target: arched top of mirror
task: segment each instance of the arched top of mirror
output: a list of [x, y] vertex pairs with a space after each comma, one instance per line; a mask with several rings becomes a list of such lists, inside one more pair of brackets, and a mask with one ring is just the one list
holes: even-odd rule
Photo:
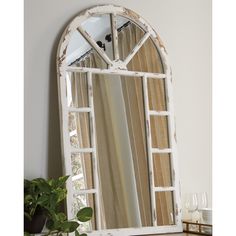
[[[84, 10], [79, 15], [74, 18], [66, 28], [61, 38], [58, 49], [57, 63], [59, 72], [60, 75], [66, 68], [66, 67], [72, 65], [76, 61], [78, 62], [85, 54], [91, 50], [94, 50], [95, 54], [99, 56], [101, 60], [101, 65], [96, 68], [103, 69], [108, 69], [112, 71], [121, 70], [125, 70], [136, 71], [137, 68], [131, 68], [130, 64], [135, 57], [135, 55], [146, 43], [150, 43], [153, 48], [157, 52], [156, 61], [162, 62], [161, 69], [157, 70], [145, 71], [145, 69], [141, 67], [141, 71], [154, 73], [167, 73], [170, 71], [168, 66], [167, 53], [164, 45], [159, 36], [155, 31], [141, 16], [129, 9], [120, 6], [112, 5], [101, 5]], [[120, 51], [118, 38], [119, 38], [120, 29], [129, 24], [135, 26], [136, 34], [139, 34], [139, 38], [138, 43], [136, 43], [129, 49], [125, 53]], [[109, 46], [109, 40], [100, 37], [103, 35], [110, 36], [111, 46]], [[96, 25], [96, 31], [93, 31], [93, 26]], [[98, 45], [98, 41], [100, 41], [101, 45]], [[105, 51], [105, 46], [108, 49]], [[106, 45], [102, 43], [105, 41]], [[137, 71], [140, 71], [139, 67]]]

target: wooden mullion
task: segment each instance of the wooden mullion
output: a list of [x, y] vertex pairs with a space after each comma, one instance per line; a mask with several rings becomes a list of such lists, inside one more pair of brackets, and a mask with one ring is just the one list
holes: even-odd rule
[[176, 189], [173, 187], [155, 187], [152, 189], [156, 192], [168, 192], [173, 191]]
[[145, 42], [147, 42], [145, 41], [149, 38], [150, 34], [148, 31], [146, 34], [145, 32], [145, 34], [137, 44], [126, 58], [124, 61], [124, 64], [127, 65], [134, 56]]
[[101, 230], [101, 220], [100, 193], [99, 181], [98, 172], [98, 162], [97, 157], [96, 138], [95, 119], [94, 105], [93, 88], [92, 78], [92, 74], [91, 72], [87, 72], [88, 88], [89, 101], [89, 105], [91, 109], [90, 116], [90, 128], [91, 140], [91, 144], [93, 148], [92, 156], [93, 162], [94, 183], [96, 191], [95, 204], [96, 221], [97, 229], [100, 230]]
[[166, 78], [166, 74], [160, 73], [141, 72], [137, 71], [120, 70], [114, 69], [102, 69], [85, 67], [67, 66], [66, 69], [66, 71], [70, 72], [74, 72], [85, 73], [90, 72], [94, 74], [103, 74], [127, 76], [127, 78], [128, 80], [130, 76], [132, 78], [136, 78], [145, 77], [143, 76], [149, 77], [153, 79], [162, 79]]
[[92, 153], [96, 150], [93, 148], [77, 148], [71, 147], [71, 153], [75, 154], [78, 153]]
[[112, 62], [104, 51], [99, 47], [94, 39], [80, 26], [78, 26], [77, 29], [81, 34], [87, 41], [96, 51], [103, 60], [107, 63], [109, 67], [112, 66], [113, 63]]
[[79, 190], [74, 193], [74, 195], [75, 197], [79, 195], [88, 194], [96, 194], [97, 192], [97, 190], [95, 189], [82, 189], [84, 190]]
[[145, 77], [142, 77], [143, 91], [144, 102], [145, 120], [146, 127], [147, 147], [148, 158], [149, 180], [150, 187], [151, 203], [151, 212], [153, 224], [153, 226], [157, 226], [157, 219], [156, 206], [154, 186], [154, 170], [153, 166], [152, 147], [152, 142], [150, 125], [149, 108], [148, 90], [147, 87], [147, 76], [143, 76]]
[[156, 116], [167, 116], [171, 114], [167, 111], [157, 111], [149, 110], [149, 115]]
[[81, 113], [86, 112], [91, 112], [91, 108], [89, 107], [87, 107], [79, 108], [70, 107], [68, 108], [69, 112], [77, 112]]
[[111, 23], [112, 39], [113, 52], [114, 60], [119, 60], [119, 56], [118, 39], [117, 23], [117, 19], [116, 14], [112, 13], [113, 14], [110, 14]]
[[161, 149], [157, 148], [151, 148], [151, 152], [154, 153], [172, 153], [172, 149], [170, 148]]

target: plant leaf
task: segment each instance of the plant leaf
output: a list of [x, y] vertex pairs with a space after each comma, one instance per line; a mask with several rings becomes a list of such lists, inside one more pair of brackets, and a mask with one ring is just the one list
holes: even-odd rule
[[24, 232], [24, 236], [29, 236], [31, 235], [27, 232]]
[[60, 177], [59, 178], [60, 185], [61, 183], [63, 186], [69, 177], [69, 175]]
[[79, 232], [76, 230], [75, 232], [75, 236], [80, 236]]
[[93, 209], [90, 207], [86, 207], [80, 210], [79, 211], [76, 216], [77, 216], [77, 219], [81, 222], [85, 222], [89, 221], [92, 217], [93, 213]]
[[66, 215], [63, 213], [61, 212], [57, 214], [58, 218], [58, 220], [62, 222], [66, 220]]
[[34, 199], [32, 195], [30, 194], [25, 194], [24, 197], [24, 205], [27, 205], [25, 206], [29, 205], [33, 204], [31, 203], [34, 202]]
[[79, 224], [78, 222], [74, 221], [66, 221], [62, 223], [61, 226], [62, 231], [66, 233], [73, 232], [78, 228]]

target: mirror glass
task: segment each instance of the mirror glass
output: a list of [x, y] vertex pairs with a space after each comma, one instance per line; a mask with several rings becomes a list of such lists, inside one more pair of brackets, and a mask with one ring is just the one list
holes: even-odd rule
[[[147, 146], [145, 126], [145, 119], [143, 85], [141, 77], [131, 77], [112, 75], [93, 74], [92, 77], [94, 104], [97, 154], [99, 170], [100, 195], [101, 223], [102, 229], [109, 229], [135, 227], [153, 226], [151, 211], [151, 204], [150, 195]], [[85, 189], [94, 189], [93, 174], [93, 161], [91, 153], [78, 153], [71, 155], [72, 171], [73, 175], [72, 180], [75, 192]], [[91, 136], [89, 112], [69, 112], [69, 130], [71, 146], [77, 148], [91, 148]], [[67, 98], [68, 104], [72, 107], [86, 107], [88, 104], [88, 89], [86, 73], [68, 72], [66, 79], [70, 82], [67, 82]], [[172, 187], [171, 175], [172, 171], [170, 154], [165, 153], [163, 154], [154, 154], [153, 159], [155, 187]], [[158, 208], [157, 216], [159, 225], [169, 225], [174, 224], [173, 203], [172, 192], [164, 192], [155, 194], [156, 207]], [[162, 148], [168, 148], [168, 121], [166, 116], [151, 116], [151, 134], [153, 142], [153, 147]], [[74, 203], [75, 211], [85, 206], [90, 206], [94, 204], [95, 198], [94, 194], [85, 194], [74, 197]], [[152, 106], [157, 107], [161, 107], [165, 102], [165, 96], [160, 96], [161, 100], [155, 100], [156, 93], [150, 93], [150, 98], [152, 98]], [[93, 223], [87, 225], [88, 229], [92, 230], [96, 230], [96, 215]], [[160, 86], [159, 80], [150, 78], [152, 86], [156, 83]], [[163, 200], [165, 204], [159, 204]]]
[[171, 161], [171, 157], [169, 153], [162, 154], [156, 153], [157, 154], [153, 154], [153, 160], [154, 176], [154, 186], [157, 187], [169, 187], [173, 186], [172, 179]]
[[[104, 219], [106, 223], [106, 228], [124, 228], [131, 227], [152, 226], [151, 215], [150, 197], [148, 177], [148, 168], [146, 144], [145, 133], [145, 122], [143, 100], [142, 83], [141, 78], [105, 75], [93, 75], [93, 84], [94, 92], [97, 141], [97, 148], [100, 172], [102, 199], [104, 208]], [[114, 205], [115, 209], [109, 206]]]

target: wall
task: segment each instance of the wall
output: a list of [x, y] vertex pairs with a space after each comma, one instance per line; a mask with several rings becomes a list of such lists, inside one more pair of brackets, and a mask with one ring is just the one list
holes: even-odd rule
[[75, 15], [82, 10], [93, 5], [111, 3], [124, 6], [135, 11], [145, 18], [159, 33], [167, 48], [172, 66], [174, 81], [174, 94], [176, 115], [180, 173], [181, 177], [182, 193], [207, 191], [211, 199], [211, 75], [211, 0], [148, 0], [123, 0], [103, 1], [89, 0], [85, 1], [71, 0], [25, 0], [25, 128], [25, 157], [24, 161], [25, 173], [25, 178], [44, 177], [55, 177], [62, 174], [61, 165], [61, 160], [58, 105], [55, 61], [57, 44], [64, 28]]

